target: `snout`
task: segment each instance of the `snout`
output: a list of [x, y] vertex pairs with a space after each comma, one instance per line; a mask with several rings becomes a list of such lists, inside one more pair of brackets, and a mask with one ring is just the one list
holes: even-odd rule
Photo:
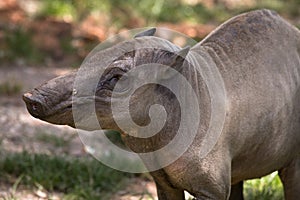
[[45, 117], [45, 109], [43, 105], [40, 101], [40, 100], [35, 97], [32, 93], [28, 92], [24, 94], [23, 95], [22, 97], [26, 105], [28, 112], [33, 116], [37, 118], [43, 119], [41, 118]]
[[74, 127], [74, 124], [72, 112], [72, 106], [71, 97], [67, 98], [68, 99], [60, 98], [56, 98], [57, 96], [44, 93], [42, 92], [44, 91], [40, 91], [37, 89], [33, 89], [35, 90], [25, 93], [22, 97], [26, 105], [28, 112], [34, 117], [50, 123], [61, 125], [68, 125]]

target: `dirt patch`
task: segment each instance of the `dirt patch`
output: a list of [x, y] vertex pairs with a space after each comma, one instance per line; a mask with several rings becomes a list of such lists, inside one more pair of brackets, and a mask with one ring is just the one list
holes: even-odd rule
[[117, 192], [111, 199], [112, 200], [157, 200], [156, 191], [155, 185], [153, 181], [145, 180], [142, 178], [136, 178], [131, 180], [126, 188]]
[[[41, 68], [24, 66], [20, 67], [8, 67], [0, 67], [0, 83], [7, 82], [10, 84], [18, 84], [22, 86], [20, 91], [16, 94], [12, 95], [0, 95], [0, 132], [1, 150], [7, 152], [18, 152], [27, 151], [33, 153], [43, 153], [51, 155], [60, 155], [65, 154], [76, 157], [84, 156], [88, 156], [77, 134], [76, 130], [66, 126], [60, 126], [52, 125], [32, 117], [27, 111], [21, 97], [22, 93], [27, 91], [48, 80], [60, 75], [65, 74], [73, 70], [70, 68], [57, 68], [53, 67], [49, 68], [39, 67]], [[155, 186], [154, 182], [138, 177], [129, 181], [128, 186], [122, 190], [113, 195], [112, 200], [153, 200], [157, 199]], [[19, 200], [32, 200], [53, 199], [57, 200], [62, 199], [63, 194], [59, 193], [50, 193], [46, 191], [39, 190], [38, 188], [30, 189], [24, 188], [22, 185], [17, 187], [10, 183], [0, 182], [0, 199], [14, 197]], [[51, 141], [53, 137], [62, 139], [66, 143], [61, 145]]]
[[[28, 113], [21, 97], [22, 93], [29, 90], [45, 81], [57, 76], [71, 71], [71, 69], [63, 68], [39, 68], [22, 66], [24, 67], [7, 67], [0, 67], [0, 84], [5, 83], [12, 85], [20, 85], [20, 90], [17, 94], [9, 95], [1, 94], [0, 99], [0, 137], [2, 141], [1, 147], [6, 151], [13, 152], [19, 152], [24, 150], [35, 153], [47, 153], [47, 146], [38, 141], [37, 136], [40, 134], [54, 134], [60, 137], [66, 137], [66, 135], [75, 135], [76, 131], [75, 130], [65, 126], [54, 126], [31, 117]], [[79, 143], [78, 139], [74, 138], [74, 142]], [[68, 152], [73, 154], [76, 152]]]
[[[28, 67], [24, 66], [20, 67], [13, 67], [8, 66], [4, 67], [0, 67], [0, 83], [17, 84], [22, 87], [18, 93], [11, 95], [0, 94], [0, 132], [1, 150], [5, 152], [12, 152], [10, 153], [26, 151], [33, 153], [42, 153], [54, 155], [68, 154], [74, 156], [82, 156], [87, 155], [75, 130], [66, 126], [55, 126], [41, 121], [30, 116], [26, 109], [21, 97], [22, 93], [42, 83], [47, 80], [66, 73], [72, 70], [68, 68], [44, 68]], [[46, 198], [41, 198], [42, 192], [37, 189], [29, 190], [21, 186], [16, 188], [9, 183], [1, 182], [0, 185], [0, 199], [12, 197], [21, 200], [29, 200], [48, 199], [49, 196], [52, 199], [60, 199], [61, 194], [47, 194]], [[69, 144], [66, 145], [58, 145], [53, 142], [42, 139], [48, 136], [50, 138], [61, 138]]]

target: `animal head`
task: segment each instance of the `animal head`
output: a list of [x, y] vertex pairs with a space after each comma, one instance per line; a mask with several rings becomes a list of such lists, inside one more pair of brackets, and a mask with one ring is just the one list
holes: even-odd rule
[[[178, 102], [175, 97], [169, 89], [160, 84], [149, 83], [139, 87], [138, 84], [150, 77], [158, 82], [172, 82], [176, 76], [175, 70], [181, 73], [185, 59], [184, 58], [189, 51], [189, 47], [181, 49], [167, 40], [160, 38], [154, 36], [156, 28], [154, 28], [137, 34], [133, 39], [122, 42], [104, 50], [98, 52], [91, 56], [79, 70], [63, 76], [52, 79], [22, 96], [31, 115], [42, 120], [55, 124], [61, 124], [88, 130], [98, 129], [99, 126], [89, 123], [92, 110], [86, 106], [91, 103], [102, 129], [110, 129], [119, 130], [118, 126], [115, 122], [113, 114], [116, 114], [119, 119], [127, 120], [128, 116], [125, 112], [129, 113], [133, 121], [140, 126], [144, 126], [150, 123], [151, 119], [149, 115], [150, 107], [155, 104], [163, 105], [168, 115], [171, 113], [175, 114], [175, 108], [179, 107]], [[119, 112], [113, 113], [111, 108], [112, 104], [119, 105]], [[74, 120], [74, 105], [79, 111], [79, 117]], [[129, 109], [127, 105], [121, 106], [125, 99], [129, 99]], [[78, 125], [73, 121], [80, 122]]]

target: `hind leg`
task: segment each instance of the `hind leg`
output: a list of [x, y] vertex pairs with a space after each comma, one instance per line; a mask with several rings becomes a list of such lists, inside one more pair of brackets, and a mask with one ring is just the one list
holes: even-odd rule
[[279, 175], [284, 187], [284, 191], [285, 199], [288, 200], [293, 200], [300, 199], [300, 155], [299, 157], [295, 159], [287, 166], [279, 171]]
[[236, 184], [231, 186], [231, 191], [229, 200], [241, 200], [245, 199], [243, 197], [243, 181], [240, 182]]
[[[230, 195], [229, 200], [244, 200], [243, 195], [243, 181], [240, 182], [236, 184], [231, 186], [231, 191]], [[196, 198], [195, 198], [192, 200], [201, 200]]]

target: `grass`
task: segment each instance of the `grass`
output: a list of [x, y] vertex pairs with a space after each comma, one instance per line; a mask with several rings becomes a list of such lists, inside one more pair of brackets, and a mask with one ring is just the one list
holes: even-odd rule
[[99, 162], [93, 159], [80, 159], [39, 154], [30, 154], [26, 152], [21, 153], [7, 154], [1, 157], [0, 162], [0, 181], [13, 185], [15, 191], [19, 184], [25, 185], [29, 188], [34, 188], [38, 186], [44, 190], [51, 192], [56, 191], [64, 194], [63, 199], [67, 200], [74, 199], [78, 200], [83, 199], [95, 200], [108, 199], [110, 195], [120, 189], [131, 175], [129, 174], [117, 171], [103, 165]]
[[[244, 186], [243, 195], [244, 193], [244, 199], [247, 200], [282, 200], [284, 199], [283, 192], [283, 188], [277, 172], [275, 172], [271, 174], [260, 179], [256, 179], [245, 181]], [[192, 200], [192, 198], [187, 199]]]
[[45, 143], [47, 143], [57, 148], [68, 147], [70, 144], [70, 142], [75, 135], [70, 136], [66, 137], [57, 136], [57, 135], [44, 132], [40, 132], [42, 133], [37, 134], [35, 138], [37, 139], [35, 140]]
[[273, 173], [260, 179], [257, 179], [246, 181], [244, 185], [244, 195], [246, 200], [271, 200], [269, 199], [276, 200], [282, 200], [284, 199], [283, 194], [283, 187], [278, 175], [277, 176], [277, 172]]
[[[21, 153], [7, 154], [0, 159], [0, 182], [12, 185], [11, 191], [11, 195], [4, 198], [4, 200], [17, 200], [14, 194], [18, 189], [19, 185], [26, 186], [26, 188], [50, 192], [59, 192], [64, 194], [62, 198], [64, 200], [78, 200], [82, 199], [93, 200], [109, 199], [111, 194], [121, 189], [129, 178], [134, 175], [117, 171], [103, 165], [96, 160], [84, 158], [78, 159], [60, 156], [52, 156], [40, 154], [30, 154], [26, 152]], [[274, 173], [261, 179], [246, 181], [244, 185], [244, 195], [246, 200], [283, 200], [283, 193], [282, 186], [277, 173]]]
[[5, 44], [5, 51], [3, 51], [4, 55], [2, 57], [7, 60], [18, 60], [22, 59], [27, 61], [30, 62], [36, 63], [42, 61], [42, 55], [41, 53], [34, 44], [32, 40], [32, 35], [29, 31], [24, 29], [25, 28], [19, 27], [21, 28], [15, 28], [11, 29], [9, 28], [4, 30]]
[[21, 84], [17, 83], [19, 82], [13, 81], [6, 81], [2, 83], [0, 83], [0, 95], [11, 95], [18, 94], [20, 93], [22, 88]]

